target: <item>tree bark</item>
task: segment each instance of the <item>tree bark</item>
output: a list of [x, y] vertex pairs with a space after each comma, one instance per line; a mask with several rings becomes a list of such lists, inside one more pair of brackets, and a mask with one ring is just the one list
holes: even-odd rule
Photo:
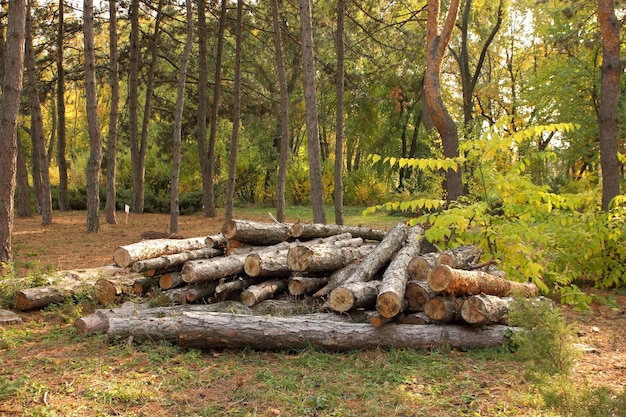
[[133, 184], [133, 203], [132, 207], [135, 213], [142, 213], [144, 205], [144, 178], [145, 174], [143, 170], [144, 166], [142, 162], [143, 158], [142, 149], [139, 142], [139, 127], [138, 104], [139, 96], [138, 92], [139, 80], [139, 0], [131, 0], [129, 11], [129, 15], [131, 28], [130, 33], [128, 81], [129, 134], [129, 138]]
[[302, 223], [298, 222], [290, 226], [290, 236], [297, 239], [306, 240], [314, 238], [325, 237], [345, 233], [349, 233], [354, 237], [360, 237], [365, 240], [369, 240], [382, 241], [388, 233], [383, 230], [369, 228], [357, 226], [349, 226], [333, 224], [322, 224]]
[[481, 293], [499, 296], [508, 296], [516, 293], [520, 293], [527, 297], [535, 296], [538, 292], [537, 286], [531, 283], [520, 283], [497, 277], [481, 271], [469, 271], [453, 269], [446, 265], [439, 265], [431, 270], [428, 277], [428, 283], [431, 289], [445, 295], [462, 296], [476, 295]]
[[134, 286], [136, 281], [145, 278], [140, 273], [128, 273], [126, 274], [118, 275], [113, 277], [101, 278], [96, 281], [94, 286], [97, 301], [101, 304], [110, 304], [115, 302], [118, 296], [125, 295], [130, 295], [134, 294]]
[[369, 309], [375, 306], [378, 293], [381, 282], [377, 280], [362, 282], [353, 282], [342, 285], [334, 289], [330, 294], [328, 304], [331, 309], [338, 312], [345, 312], [357, 308]]
[[287, 290], [288, 284], [286, 280], [278, 279], [272, 279], [274, 280], [269, 280], [250, 286], [241, 293], [241, 300], [243, 304], [249, 307], [271, 298]]
[[383, 275], [382, 282], [379, 291], [376, 303], [376, 309], [378, 313], [387, 318], [392, 318], [399, 314], [403, 309], [406, 288], [409, 278], [408, 265], [411, 260], [420, 253], [421, 248], [420, 244], [424, 231], [421, 226], [414, 226], [409, 230], [405, 245], [396, 253]]
[[408, 308], [414, 311], [423, 311], [426, 302], [437, 295], [438, 293], [432, 290], [428, 285], [426, 279], [422, 280], [411, 280], [407, 282], [405, 293], [405, 298], [408, 304]]
[[184, 280], [182, 278], [182, 273], [177, 271], [161, 274], [159, 280], [159, 288], [162, 290], [167, 290], [175, 288], [185, 284]]
[[206, 238], [205, 243], [207, 247], [212, 248], [217, 248], [222, 249], [226, 248], [228, 242], [226, 238], [221, 233], [217, 233], [219, 234], [208, 236]]
[[207, 259], [223, 255], [223, 251], [219, 249], [205, 247], [205, 248], [186, 250], [168, 255], [157, 256], [141, 260], [134, 261], [130, 264], [133, 271], [138, 272], [151, 271], [149, 270], [162, 271], [176, 267], [182, 267], [183, 264], [188, 261], [198, 259]]
[[122, 267], [128, 267], [137, 261], [160, 257], [160, 256], [176, 254], [181, 252], [205, 248], [205, 237], [195, 237], [197, 238], [179, 239], [160, 239], [146, 240], [123, 246], [117, 247], [113, 253], [113, 258], [116, 264]]
[[314, 292], [320, 289], [325, 286], [328, 282], [328, 277], [316, 277], [298, 276], [294, 276], [289, 279], [288, 286], [288, 290], [291, 295], [297, 296], [309, 294]]
[[438, 253], [427, 253], [425, 254], [419, 255], [410, 260], [407, 268], [410, 276], [412, 280], [419, 281], [426, 280], [428, 273], [436, 264]]
[[292, 271], [301, 272], [315, 273], [335, 271], [342, 268], [358, 259], [364, 258], [376, 250], [376, 246], [371, 244], [355, 247], [343, 247], [339, 248], [331, 243], [327, 245], [307, 246], [297, 246], [290, 248], [287, 254], [287, 264]]
[[437, 255], [436, 264], [439, 265], [446, 265], [456, 269], [471, 269], [473, 265], [475, 265], [483, 252], [479, 248], [473, 245], [464, 245], [459, 247], [447, 250]]
[[280, 223], [263, 223], [251, 221], [239, 220], [235, 220], [231, 219], [226, 221], [223, 225], [222, 230], [222, 234], [228, 239], [236, 240], [252, 244], [265, 245], [270, 245], [285, 241], [290, 238], [289, 230], [291, 225]]
[[22, 85], [22, 78], [24, 58], [25, 23], [26, 5], [24, 0], [17, 0], [9, 2], [8, 26], [6, 32], [6, 47], [4, 73], [2, 81], [2, 94], [0, 98], [0, 150], [0, 177], [5, 183], [0, 189], [0, 273], [4, 268], [4, 264], [12, 261], [12, 247], [11, 234], [13, 229], [15, 180], [17, 151], [17, 126]]
[[[105, 219], [108, 224], [117, 224], [116, 213], [116, 187], [117, 153], [118, 124], [119, 116], [119, 80], [117, 21], [117, 0], [109, 0], [109, 63], [111, 98], [111, 102], [109, 114], [109, 126], [107, 148], [106, 200], [105, 207]], [[61, 10], [64, 0], [59, 0]], [[62, 127], [60, 122], [59, 129]], [[63, 121], [63, 129], [65, 128]]]
[[326, 320], [317, 318], [254, 316], [236, 314], [188, 311], [175, 316], [148, 317], [138, 316], [109, 317], [102, 319], [98, 329], [105, 329], [108, 339], [116, 339], [132, 337], [137, 342], [164, 340], [176, 343], [183, 347], [205, 349], [249, 348], [263, 350], [290, 349], [300, 349], [312, 346], [333, 351], [346, 351], [361, 349], [422, 348], [440, 345], [448, 345], [454, 348], [478, 348], [504, 345], [508, 340], [509, 327], [501, 325], [486, 326], [482, 328], [452, 325], [448, 326], [433, 325], [415, 326], [384, 326], [377, 329], [368, 324], [338, 322], [334, 320]]
[[[57, 148], [57, 162], [59, 177], [58, 193], [57, 193], [59, 209], [63, 211], [71, 210], [68, 197], [68, 171], [66, 157], [66, 121], [65, 92], [64, 47], [65, 20], [64, 17], [64, 0], [58, 0], [58, 22], [56, 59], [57, 75], [57, 95], [56, 100], [58, 125]], [[110, 25], [115, 26], [115, 16], [110, 20]], [[115, 5], [111, 7], [116, 9]], [[112, 12], [111, 16], [115, 15]]]
[[426, 316], [435, 321], [441, 323], [449, 323], [459, 321], [461, 320], [461, 310], [463, 299], [457, 298], [442, 297], [438, 296], [427, 301], [424, 306], [424, 312]]
[[198, 0], [198, 64], [197, 109], [196, 138], [198, 145], [199, 163], [202, 181], [204, 213], [208, 217], [208, 204], [209, 165], [207, 145], [207, 117], [208, 95], [208, 61], [206, 7], [206, 0]]
[[313, 294], [313, 297], [317, 298], [326, 296], [331, 293], [331, 291], [339, 286], [345, 282], [356, 271], [361, 260], [358, 260], [351, 263], [340, 269], [333, 272], [330, 276], [327, 284]]
[[509, 297], [500, 297], [484, 294], [478, 294], [465, 299], [461, 307], [461, 315], [464, 321], [470, 324], [480, 325], [493, 323], [508, 324], [508, 314], [513, 298]]
[[28, 171], [26, 159], [24, 154], [20, 139], [16, 141], [17, 147], [16, 174], [16, 195], [15, 202], [17, 205], [16, 211], [18, 217], [29, 217], [33, 215], [31, 203], [31, 197], [28, 176]]
[[344, 79], [345, 63], [345, 48], [344, 35], [346, 0], [338, 0], [337, 5], [337, 19], [336, 42], [337, 59], [336, 82], [336, 118], [335, 153], [334, 176], [334, 195], [335, 223], [339, 225], [344, 225], [343, 210], [343, 198], [344, 194], [343, 185], [343, 154], [344, 132], [344, 93], [345, 83]]
[[420, 325], [429, 324], [435, 324], [436, 322], [428, 317], [423, 311], [419, 312], [416, 312], [404, 315], [398, 324]]
[[302, 53], [305, 105], [309, 169], [311, 194], [314, 223], [326, 223], [326, 218], [324, 204], [324, 188], [323, 184], [319, 136], [318, 113], [316, 99], [315, 63], [313, 38], [311, 4], [310, 0], [299, 0], [300, 10], [300, 26]]
[[231, 281], [223, 282], [220, 281], [215, 290], [215, 294], [217, 299], [221, 301], [228, 300], [232, 300], [238, 298], [240, 298], [241, 294], [244, 290], [252, 285], [255, 285], [261, 282], [265, 278], [255, 277], [238, 277]]

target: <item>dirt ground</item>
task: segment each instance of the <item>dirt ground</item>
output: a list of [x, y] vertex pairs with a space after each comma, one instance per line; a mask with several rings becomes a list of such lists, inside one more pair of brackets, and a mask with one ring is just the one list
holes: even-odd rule
[[[42, 226], [38, 217], [15, 220], [13, 238], [14, 261], [21, 274], [25, 274], [28, 270], [52, 268], [56, 270], [103, 266], [113, 263], [112, 253], [116, 247], [139, 241], [142, 233], [146, 231], [166, 232], [169, 228], [169, 215], [157, 214], [127, 215], [118, 213], [118, 225], [107, 225], [102, 218], [100, 233], [85, 232], [86, 221], [85, 212], [62, 213], [54, 212], [52, 225]], [[590, 386], [607, 386], [619, 390], [626, 388], [626, 291], [622, 290], [588, 292], [600, 296], [589, 311], [576, 311], [566, 306], [562, 307], [567, 320], [574, 324], [579, 334], [578, 342], [587, 349], [575, 367], [573, 377]], [[224, 217], [209, 218], [199, 215], [181, 216], [179, 223], [179, 234], [185, 237], [205, 236], [219, 232], [224, 222]], [[253, 219], [267, 221], [270, 219]]]

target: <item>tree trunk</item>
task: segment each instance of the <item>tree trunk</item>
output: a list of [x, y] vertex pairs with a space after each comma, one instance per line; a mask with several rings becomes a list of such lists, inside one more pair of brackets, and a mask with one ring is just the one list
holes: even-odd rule
[[504, 345], [508, 340], [509, 327], [500, 325], [487, 326], [483, 328], [450, 325], [445, 327], [438, 325], [410, 326], [384, 326], [377, 329], [368, 324], [338, 322], [319, 318], [254, 316], [224, 313], [190, 311], [168, 316], [146, 317], [134, 315], [102, 318], [96, 328], [106, 332], [109, 339], [123, 339], [132, 336], [136, 342], [166, 340], [187, 348], [212, 349], [232, 348], [237, 349], [249, 348], [262, 350], [291, 349], [300, 349], [312, 346], [331, 351], [348, 351], [358, 349], [422, 348], [437, 345], [448, 345], [454, 348], [478, 348]]
[[133, 190], [133, 211], [137, 213], [143, 213], [144, 201], [144, 166], [142, 162], [145, 159], [141, 153], [142, 148], [139, 143], [139, 127], [138, 104], [139, 96], [138, 92], [139, 78], [139, 0], [131, 0], [129, 11], [131, 28], [130, 33], [129, 58], [128, 104], [129, 112], [129, 139], [131, 159]]
[[[109, 115], [109, 125], [107, 149], [107, 166], [105, 216], [107, 224], [117, 224], [116, 215], [116, 186], [117, 154], [118, 121], [119, 117], [119, 75], [118, 60], [117, 37], [117, 0], [109, 0], [109, 64], [111, 96], [111, 103]], [[60, 0], [60, 9], [62, 6], [63, 0]]]
[[[56, 98], [58, 126], [57, 149], [57, 162], [59, 177], [58, 194], [57, 192], [59, 210], [63, 211], [67, 211], [71, 209], [68, 197], [68, 171], [66, 157], [66, 119], [65, 96], [64, 43], [65, 24], [64, 17], [64, 0], [59, 0], [58, 4], [59, 24], [57, 34], [56, 67], [57, 65], [57, 98]], [[109, 24], [114, 25], [115, 16]]]
[[461, 320], [461, 310], [463, 299], [457, 298], [440, 297], [438, 296], [427, 301], [424, 306], [424, 312], [427, 317], [440, 323], [449, 323], [459, 321]]
[[221, 301], [228, 300], [233, 300], [240, 297], [242, 292], [247, 288], [258, 283], [262, 282], [264, 278], [256, 277], [238, 277], [231, 281], [223, 282], [220, 281], [215, 290], [215, 295], [217, 299]]
[[225, 219], [232, 219], [235, 195], [236, 169], [238, 141], [239, 139], [239, 128], [241, 116], [241, 71], [242, 49], [242, 20], [243, 0], [237, 0], [236, 40], [235, 57], [235, 73], [233, 97], [233, 126], [232, 133], [229, 156], [229, 170], [227, 184], [225, 215]]
[[470, 324], [482, 325], [495, 323], [508, 324], [508, 314], [513, 298], [507, 297], [500, 297], [484, 294], [480, 294], [469, 297], [464, 301], [461, 308], [461, 315], [464, 321]]
[[26, 5], [24, 0], [16, 0], [9, 3], [8, 25], [6, 31], [6, 48], [4, 74], [2, 81], [2, 94], [0, 98], [0, 150], [0, 177], [5, 183], [0, 189], [0, 274], [4, 268], [4, 264], [12, 261], [12, 249], [11, 234], [13, 229], [15, 177], [16, 173], [17, 143], [17, 125], [19, 112], [24, 56], [25, 25]]
[[32, 153], [33, 159], [37, 158], [37, 165], [38, 171], [33, 173], [40, 181], [41, 187], [39, 197], [39, 201], [41, 206], [42, 225], [48, 225], [52, 223], [52, 208], [51, 189], [48, 165], [48, 159], [43, 128], [43, 124], [39, 94], [35, 53], [33, 47], [33, 32], [30, 1], [26, 17], [26, 44], [25, 61], [27, 69], [28, 79], [28, 88], [31, 119], [31, 125], [30, 129], [32, 137], [33, 148]]
[[319, 135], [318, 115], [316, 97], [315, 65], [312, 24], [311, 7], [310, 0], [299, 0], [300, 10], [300, 22], [304, 85], [305, 105], [309, 168], [311, 194], [313, 213], [313, 219], [315, 223], [326, 223], [326, 218], [324, 206], [324, 189], [323, 184]]
[[197, 108], [196, 138], [198, 145], [199, 163], [202, 181], [204, 213], [208, 216], [207, 207], [208, 184], [209, 166], [207, 144], [207, 116], [208, 94], [208, 61], [207, 40], [208, 36], [207, 32], [206, 9], [206, 0], [198, 0], [198, 78], [197, 95], [198, 99]]
[[238, 220], [228, 220], [223, 224], [222, 233], [227, 239], [231, 239], [252, 244], [266, 245], [270, 245], [285, 241], [290, 238], [289, 229], [290, 225], [279, 223], [261, 223], [252, 221]]
[[279, 279], [275, 279], [262, 282], [258, 284], [250, 286], [242, 292], [241, 299], [243, 304], [249, 307], [271, 298], [287, 290], [288, 284], [286, 280]]
[[356, 247], [345, 247], [339, 248], [332, 244], [307, 247], [309, 246], [297, 246], [290, 248], [287, 254], [287, 264], [292, 271], [312, 273], [329, 272], [335, 271], [342, 268], [358, 259], [362, 259], [367, 256], [375, 250], [375, 245], [369, 244]]
[[294, 276], [289, 279], [288, 286], [289, 293], [294, 296], [306, 295], [314, 292], [320, 289], [325, 286], [328, 282], [328, 277], [316, 277], [298, 276]]
[[336, 41], [337, 59], [336, 82], [336, 124], [335, 147], [334, 182], [334, 195], [335, 223], [339, 225], [344, 225], [343, 206], [343, 198], [344, 194], [343, 185], [343, 154], [344, 132], [344, 87], [345, 56], [344, 33], [345, 14], [346, 4], [345, 0], [338, 0], [337, 5], [337, 20]]
[[620, 193], [620, 163], [618, 159], [618, 145], [617, 141], [618, 121], [618, 104], [620, 93], [620, 77], [622, 70], [620, 58], [620, 23], [615, 14], [614, 0], [598, 0], [598, 14], [602, 39], [602, 51], [601, 82], [600, 101], [598, 109], [599, 136], [602, 178], [602, 207], [605, 211], [609, 209], [612, 199]]
[[212, 248], [223, 249], [227, 247], [227, 243], [228, 243], [227, 239], [220, 233], [217, 234], [209, 236], [207, 236], [205, 240], [205, 243], [207, 247]]
[[326, 296], [331, 293], [331, 291], [339, 286], [345, 282], [356, 271], [361, 260], [356, 261], [351, 263], [340, 269], [333, 272], [329, 278], [329, 282], [325, 286], [318, 290], [313, 294], [313, 297], [317, 298]]
[[130, 295], [134, 294], [134, 286], [136, 281], [143, 279], [143, 275], [136, 273], [130, 273], [113, 277], [101, 278], [97, 280], [94, 286], [97, 301], [101, 304], [111, 304], [115, 302], [118, 296], [125, 295]]
[[446, 265], [439, 265], [431, 270], [428, 277], [428, 283], [431, 289], [439, 292], [445, 295], [462, 296], [476, 295], [481, 293], [499, 296], [508, 296], [516, 293], [520, 293], [527, 297], [535, 296], [538, 292], [536, 285], [532, 283], [522, 283], [510, 281], [487, 273], [482, 271], [469, 271], [453, 269]]
[[169, 272], [170, 273], [161, 274], [159, 278], [159, 288], [162, 290], [167, 290], [172, 289], [185, 284], [184, 280], [182, 278], [182, 273], [177, 271]]
[[[130, 265], [135, 272], [156, 271], [161, 271], [173, 268], [174, 267], [182, 267], [183, 264], [188, 261], [198, 259], [205, 259], [223, 255], [223, 250], [212, 248], [204, 247], [197, 249], [186, 249], [180, 252], [166, 255], [159, 255], [141, 260], [132, 261]], [[127, 256], [130, 258], [130, 255], [122, 255]]]
[[28, 179], [28, 171], [26, 159], [24, 155], [23, 148], [20, 140], [17, 140], [16, 183], [17, 188], [16, 191], [17, 217], [30, 217], [33, 213], [32, 211], [30, 189]]
[[185, 88], [187, 69], [193, 41], [193, 16], [191, 0], [186, 0], [186, 20], [187, 24], [185, 45], [181, 59], [178, 78], [173, 138], [173, 155], [171, 183], [171, 195], [170, 224], [169, 231], [173, 234], [178, 233], [179, 227], [178, 223], [180, 210], [179, 203], [179, 183], [182, 147], [182, 131], [184, 104]]
[[[427, 59], [424, 80], [425, 98], [428, 105], [429, 113], [442, 141], [444, 158], [457, 158], [459, 154], [458, 146], [459, 144], [458, 131], [454, 122], [446, 108], [441, 93], [441, 86], [440, 75], [444, 53], [448, 46], [452, 32], [454, 28], [460, 0], [451, 0], [444, 25], [439, 34], [439, 28], [440, 0], [427, 0], [427, 16], [426, 39]], [[453, 170], [448, 168], [445, 172], [444, 186], [447, 201], [453, 201], [463, 195], [461, 169]]]
[[408, 265], [411, 259], [419, 254], [421, 248], [420, 244], [424, 231], [421, 226], [413, 226], [409, 231], [405, 244], [396, 254], [384, 272], [376, 303], [376, 311], [384, 317], [392, 318], [399, 314], [403, 309], [406, 287], [409, 280]]
[[205, 237], [196, 237], [198, 238], [178, 239], [156, 239], [137, 242], [133, 244], [117, 247], [113, 253], [113, 258], [117, 265], [123, 267], [127, 267], [137, 261], [155, 258], [165, 255], [170, 255], [192, 250], [201, 249], [205, 248]]
[[407, 267], [409, 275], [411, 279], [417, 281], [421, 281], [426, 279], [429, 271], [436, 265], [438, 254], [433, 252], [434, 253], [428, 253], [417, 256], [411, 259]]
[[414, 311], [423, 311], [425, 303], [432, 298], [433, 298], [438, 294], [429, 287], [426, 279], [422, 280], [410, 280], [407, 284], [405, 292], [405, 298], [408, 304], [408, 308]]
[[338, 312], [345, 312], [357, 308], [370, 309], [375, 306], [379, 288], [381, 284], [379, 280], [363, 282], [353, 282], [342, 285], [334, 289], [330, 294], [328, 304], [331, 309]]
[[290, 226], [290, 236], [297, 239], [306, 240], [314, 238], [325, 237], [345, 233], [349, 233], [354, 237], [360, 237], [365, 240], [369, 240], [382, 241], [388, 233], [383, 230], [369, 228], [357, 226], [348, 226], [332, 224], [320, 224], [302, 223], [298, 222]]
[[276, 210], [276, 217], [279, 222], [285, 221], [285, 191], [288, 161], [290, 136], [289, 117], [289, 95], [286, 78], [286, 73], [282, 49], [282, 42], [280, 18], [280, 14], [278, 0], [271, 0], [272, 14], [273, 22], [274, 44], [277, 68], [277, 72], [280, 94], [280, 114], [281, 136], [279, 148], [279, 166], [277, 183]]

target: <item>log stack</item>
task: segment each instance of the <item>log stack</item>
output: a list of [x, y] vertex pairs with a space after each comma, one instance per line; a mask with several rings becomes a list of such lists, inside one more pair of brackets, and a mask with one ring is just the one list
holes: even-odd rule
[[[284, 330], [286, 341], [263, 342], [268, 348], [277, 343], [282, 346], [294, 337], [284, 326], [300, 326], [303, 336], [291, 347], [300, 346], [303, 338], [316, 345], [338, 350], [349, 349], [353, 344], [338, 346], [317, 339], [315, 325], [328, 338], [330, 334], [348, 338], [350, 333], [367, 326], [371, 329], [385, 328], [393, 346], [413, 346], [412, 342], [402, 341], [397, 338], [416, 337], [427, 345], [442, 343], [467, 347], [501, 344], [513, 296], [535, 297], [538, 289], [533, 284], [511, 282], [491, 261], [480, 264], [481, 251], [472, 245], [442, 252], [424, 240], [423, 228], [399, 223], [388, 231], [353, 226], [265, 223], [229, 219], [219, 234], [189, 239], [156, 239], [116, 248], [113, 257], [116, 264], [81, 282], [80, 289], [90, 285], [98, 301], [105, 305], [117, 303], [127, 294], [147, 298], [163, 297], [169, 305], [187, 305], [173, 310], [170, 317], [163, 316], [162, 328], [187, 328], [183, 333], [173, 335], [163, 330], [163, 339], [175, 339], [184, 346], [219, 347], [227, 337], [215, 334], [213, 319], [220, 323], [225, 319], [203, 308], [233, 301], [242, 309], [253, 309], [271, 300], [288, 299], [324, 315], [325, 325], [311, 319], [257, 321], [273, 331]], [[95, 331], [106, 332], [110, 338], [125, 337], [132, 331], [144, 335], [159, 331], [154, 317], [148, 312], [132, 319], [114, 309], [100, 311], [97, 320], [92, 317], [77, 322], [83, 334]], [[250, 330], [245, 318], [233, 318], [233, 328], [222, 330], [228, 333], [228, 346], [257, 345], [265, 337], [241, 334], [251, 331], [263, 333], [263, 328]], [[51, 303], [72, 295], [72, 283], [66, 277], [59, 288], [49, 286], [31, 302], [22, 301], [23, 309], [41, 308], [45, 302], [44, 294], [54, 293]], [[470, 340], [480, 340], [476, 333], [489, 328], [481, 343], [432, 339], [432, 334], [453, 334], [431, 328], [444, 325]], [[351, 337], [364, 348], [374, 344], [388, 346], [379, 335], [366, 343], [361, 335]], [[420, 324], [428, 336], [415, 336], [420, 330], [396, 330], [398, 324]], [[351, 330], [339, 330], [336, 326], [347, 326], [346, 322], [361, 322]], [[98, 322], [92, 331], [84, 322]], [[338, 321], [327, 320], [329, 316], [343, 317]], [[215, 335], [203, 334], [209, 328]], [[193, 325], [201, 326], [194, 333]], [[372, 329], [365, 332], [371, 338]]]

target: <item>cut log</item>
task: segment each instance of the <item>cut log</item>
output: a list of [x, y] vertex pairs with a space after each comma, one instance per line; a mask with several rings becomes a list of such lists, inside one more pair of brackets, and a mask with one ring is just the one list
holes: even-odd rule
[[343, 233], [349, 233], [354, 237], [359, 237], [365, 240], [369, 240], [382, 241], [387, 233], [386, 231], [375, 229], [356, 226], [350, 226], [331, 224], [296, 223], [290, 226], [290, 235], [294, 238], [304, 240], [335, 235]]
[[129, 266], [136, 261], [154, 258], [165, 255], [169, 255], [186, 251], [200, 249], [206, 247], [206, 237], [195, 237], [197, 238], [179, 239], [162, 239], [146, 240], [124, 246], [117, 247], [113, 253], [113, 258], [116, 264], [124, 268]]
[[459, 247], [447, 250], [439, 254], [438, 255], [436, 263], [438, 265], [446, 265], [456, 269], [471, 269], [472, 265], [476, 264], [482, 253], [481, 249], [473, 245], [464, 245]]
[[461, 314], [461, 307], [464, 300], [460, 298], [442, 297], [438, 296], [429, 300], [424, 306], [424, 313], [431, 319], [440, 323], [450, 323], [459, 321], [462, 319]]
[[447, 295], [462, 296], [476, 295], [481, 293], [499, 296], [509, 296], [515, 293], [520, 293], [527, 297], [535, 296], [538, 292], [537, 286], [532, 283], [519, 283], [500, 278], [481, 271], [468, 271], [450, 268], [448, 265], [439, 265], [430, 271], [428, 278], [428, 283], [431, 289]]
[[257, 245], [271, 245], [288, 240], [290, 237], [290, 225], [278, 223], [263, 223], [251, 221], [237, 220], [232, 219], [226, 221], [222, 228], [222, 233], [226, 238]]
[[508, 324], [508, 314], [510, 306], [513, 301], [512, 297], [500, 297], [483, 294], [468, 297], [463, 303], [461, 309], [461, 315], [464, 321], [470, 324], [489, 324], [493, 323]]
[[411, 260], [420, 253], [420, 243], [424, 231], [422, 227], [418, 226], [413, 226], [408, 232], [406, 242], [401, 249], [397, 251], [383, 275], [376, 303], [376, 309], [378, 313], [384, 317], [392, 318], [399, 314], [403, 309], [406, 288], [409, 278], [408, 265]]
[[370, 323], [374, 328], [378, 328], [392, 321], [392, 318], [388, 318], [383, 316], [376, 312], [370, 318]]
[[252, 306], [264, 300], [274, 297], [274, 296], [287, 290], [288, 284], [286, 280], [276, 279], [274, 280], [270, 280], [264, 281], [258, 284], [249, 286], [246, 290], [242, 292], [241, 299], [242, 303], [247, 306]]
[[323, 287], [315, 292], [313, 295], [314, 298], [324, 297], [330, 294], [332, 290], [344, 283], [347, 279], [351, 277], [353, 273], [357, 270], [360, 260], [358, 260], [340, 269], [333, 272], [330, 276], [327, 284]]
[[425, 279], [421, 281], [411, 280], [407, 283], [405, 294], [405, 300], [407, 301], [409, 309], [416, 312], [423, 311], [425, 302], [438, 295], [438, 293], [432, 290], [428, 285], [427, 281]]
[[199, 285], [189, 285], [181, 289], [184, 290], [186, 302], [191, 303], [196, 303], [214, 295], [218, 282], [216, 281], [212, 281]]
[[436, 266], [436, 261], [439, 255], [438, 253], [426, 253], [412, 258], [408, 265], [409, 276], [415, 281], [419, 281], [426, 280], [428, 273], [432, 268]]
[[252, 285], [257, 284], [263, 280], [263, 278], [257, 277], [238, 277], [233, 280], [224, 282], [220, 282], [217, 286], [215, 290], [215, 295], [218, 300], [223, 301], [228, 300], [232, 300], [240, 298], [242, 292], [247, 288]]
[[[114, 265], [109, 265], [103, 267], [75, 270], [58, 271], [43, 278], [52, 283], [50, 285], [23, 289], [16, 294], [16, 309], [20, 311], [26, 311], [43, 308], [51, 304], [61, 303], [71, 296], [84, 292], [92, 292], [97, 281], [104, 277], [111, 277], [129, 274], [124, 269]], [[137, 279], [142, 277], [137, 274], [131, 274]]]
[[375, 328], [368, 324], [338, 322], [333, 320], [313, 319], [294, 317], [253, 316], [223, 313], [197, 312], [190, 311], [174, 317], [144, 317], [136, 316], [108, 318], [105, 326], [107, 337], [113, 339], [133, 337], [135, 342], [151, 342], [155, 340], [166, 340], [187, 348], [210, 349], [240, 349], [249, 348], [261, 350], [294, 349], [303, 349], [311, 346], [334, 351], [346, 351], [360, 349], [424, 348], [447, 345], [453, 348], [480, 348], [492, 346], [500, 346], [508, 342], [509, 327], [501, 325], [478, 327], [453, 325], [445, 326], [436, 325], [410, 326], [391, 325]]
[[181, 267], [186, 261], [197, 259], [205, 259], [223, 255], [223, 250], [209, 247], [185, 251], [169, 255], [165, 255], [143, 260], [138, 260], [132, 264], [132, 270], [136, 272], [142, 272], [151, 270], [158, 271], [163, 271], [170, 270], [175, 267]]
[[355, 282], [349, 283], [336, 288], [330, 293], [328, 305], [331, 309], [338, 312], [345, 312], [357, 308], [370, 308], [375, 305], [379, 287], [381, 283], [377, 281]]
[[137, 273], [132, 273], [128, 274], [112, 277], [99, 279], [95, 284], [94, 288], [96, 293], [96, 298], [99, 304], [107, 304], [115, 302], [117, 297], [123, 295], [130, 295], [134, 294], [134, 287], [137, 280], [143, 279], [143, 276]]
[[185, 283], [182, 277], [182, 272], [172, 272], [170, 273], [162, 274], [159, 278], [159, 288], [162, 290], [167, 290], [175, 288]]
[[300, 245], [290, 248], [287, 254], [287, 264], [292, 271], [313, 273], [330, 272], [340, 269], [358, 259], [362, 259], [375, 250], [376, 245], [372, 244], [367, 244], [357, 247], [337, 247], [333, 245], [328, 245], [306, 246]]
[[139, 295], [145, 294], [149, 291], [156, 286], [156, 279], [152, 277], [143, 277], [134, 281], [133, 286], [133, 293]]
[[227, 245], [228, 240], [226, 238], [222, 233], [218, 233], [218, 234], [207, 236], [205, 240], [205, 245], [210, 248], [212, 248], [225, 249]]
[[292, 276], [288, 282], [288, 290], [291, 295], [298, 296], [312, 293], [320, 289], [325, 286], [328, 282], [328, 277], [314, 277], [296, 276]]
[[422, 325], [427, 324], [432, 324], [437, 323], [431, 319], [422, 311], [421, 312], [417, 312], [406, 314], [402, 317], [399, 323], [400, 324]]

